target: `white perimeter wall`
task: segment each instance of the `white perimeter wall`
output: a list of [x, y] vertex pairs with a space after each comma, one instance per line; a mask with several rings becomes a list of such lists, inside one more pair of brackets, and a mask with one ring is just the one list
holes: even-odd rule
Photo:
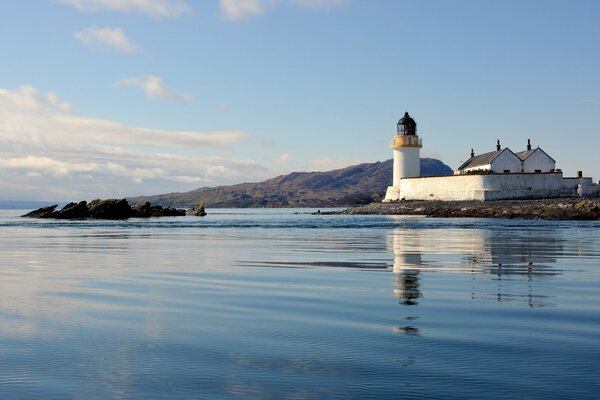
[[490, 200], [576, 196], [582, 187], [587, 188], [593, 188], [591, 178], [563, 178], [562, 173], [548, 173], [526, 174], [521, 173], [517, 174], [477, 175], [459, 175], [439, 177], [406, 178], [401, 180], [399, 198], [407, 200]]

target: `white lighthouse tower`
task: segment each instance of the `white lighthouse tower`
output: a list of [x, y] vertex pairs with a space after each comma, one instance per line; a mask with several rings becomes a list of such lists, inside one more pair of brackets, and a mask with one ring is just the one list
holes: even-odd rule
[[393, 184], [387, 188], [386, 195], [383, 201], [387, 202], [401, 199], [401, 178], [420, 177], [420, 151], [422, 143], [417, 134], [416, 123], [409, 115], [406, 111], [404, 115], [397, 123], [397, 133], [392, 140], [391, 147], [393, 150]]

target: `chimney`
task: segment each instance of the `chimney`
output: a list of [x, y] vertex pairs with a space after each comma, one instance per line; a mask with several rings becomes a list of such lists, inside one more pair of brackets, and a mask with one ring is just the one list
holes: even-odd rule
[[583, 176], [583, 172], [581, 171], [577, 171], [577, 176], [578, 178], [582, 178]]
[[530, 139], [528, 139], [527, 142], [527, 151], [530, 151], [531, 150], [531, 146]]
[[471, 155], [470, 153], [471, 158], [474, 158], [475, 156], [474, 150], [472, 147], [471, 151]]
[[500, 140], [498, 138], [497, 141], [496, 150], [499, 151], [501, 150]]

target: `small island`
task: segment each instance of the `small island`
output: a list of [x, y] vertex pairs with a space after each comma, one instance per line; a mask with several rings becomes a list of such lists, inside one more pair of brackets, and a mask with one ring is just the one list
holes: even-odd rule
[[166, 217], [190, 215], [199, 216], [206, 216], [204, 203], [200, 203], [188, 210], [179, 209], [172, 207], [165, 207], [147, 202], [131, 206], [126, 199], [107, 199], [105, 200], [97, 199], [90, 202], [84, 201], [69, 203], [59, 210], [57, 210], [58, 205], [54, 205], [37, 209], [30, 212], [22, 216], [28, 218], [55, 219], [71, 220], [86, 219], [123, 220], [125, 219], [134, 218]]

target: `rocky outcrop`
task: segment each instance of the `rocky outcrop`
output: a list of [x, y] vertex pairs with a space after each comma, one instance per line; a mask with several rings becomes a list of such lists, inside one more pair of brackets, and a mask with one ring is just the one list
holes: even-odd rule
[[374, 203], [364, 206], [350, 208], [340, 212], [344, 214], [370, 214], [393, 215], [421, 215], [444, 218], [495, 218], [561, 220], [600, 220], [600, 198], [583, 199], [579, 198], [555, 198], [553, 199], [523, 200], [484, 201], [403, 201], [387, 203]]
[[171, 207], [152, 206], [150, 202], [146, 202], [132, 207], [133, 217], [140, 218], [156, 217], [171, 216], [178, 216], [185, 215], [185, 211]]
[[27, 213], [22, 217], [35, 218], [70, 219], [101, 219], [120, 220], [134, 217], [139, 218], [174, 216], [180, 216], [185, 215], [185, 211], [169, 207], [153, 206], [148, 202], [136, 206], [132, 208], [126, 199], [110, 199], [104, 200], [98, 199], [90, 202], [82, 201], [78, 203], [70, 203], [66, 205], [61, 209], [57, 210], [57, 205], [41, 208]]
[[57, 205], [50, 205], [52, 206], [43, 207], [32, 211], [24, 215], [21, 216], [23, 217], [34, 218], [51, 218], [52, 213], [55, 213], [55, 209], [57, 208]]
[[118, 199], [101, 200], [97, 199], [90, 202], [87, 208], [87, 213], [86, 218], [99, 219], [126, 219], [133, 216], [131, 207], [125, 199], [116, 200]]
[[186, 213], [187, 215], [200, 216], [204, 216], [206, 215], [204, 203], [201, 202], [192, 208], [187, 210]]

